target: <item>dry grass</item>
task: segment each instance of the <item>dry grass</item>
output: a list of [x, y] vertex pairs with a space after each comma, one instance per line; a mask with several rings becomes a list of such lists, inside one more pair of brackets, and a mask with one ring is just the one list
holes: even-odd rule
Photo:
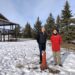
[[20, 69], [25, 67], [24, 66], [23, 64], [22, 64], [17, 64], [16, 67]]
[[60, 46], [63, 48], [72, 49], [70, 50], [75, 50], [75, 44], [68, 43], [64, 43]]

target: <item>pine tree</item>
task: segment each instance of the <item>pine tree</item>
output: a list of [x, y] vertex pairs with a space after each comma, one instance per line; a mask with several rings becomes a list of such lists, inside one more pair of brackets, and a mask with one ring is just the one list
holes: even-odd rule
[[[69, 23], [70, 19], [72, 16], [71, 9], [70, 11], [70, 6], [67, 0], [64, 7], [64, 9], [62, 10], [61, 23], [62, 21], [62, 26], [64, 26], [64, 29], [61, 31], [64, 32], [63, 38], [66, 37], [66, 41], [69, 41], [70, 40], [69, 37], [70, 36], [69, 31]], [[65, 35], [65, 36], [64, 37], [64, 35]]]
[[70, 11], [70, 6], [67, 0], [64, 7], [64, 9], [62, 11], [62, 23], [66, 24], [67, 26], [69, 23], [69, 21], [72, 16], [71, 9]]
[[56, 21], [56, 27], [59, 33], [59, 31], [61, 22], [60, 17], [58, 14]]
[[[16, 33], [16, 35], [17, 37], [22, 37], [20, 36], [20, 29], [21, 28], [20, 25], [19, 25], [14, 29], [14, 34]], [[14, 36], [15, 36], [15, 35]]]
[[32, 30], [31, 26], [27, 21], [27, 25], [26, 23], [24, 30], [23, 28], [23, 37], [26, 38], [31, 38], [32, 36], [31, 30]]
[[34, 28], [32, 30], [32, 37], [35, 38], [36, 38], [37, 33], [41, 31], [41, 22], [39, 18], [40, 17], [38, 17], [34, 25]]
[[51, 12], [50, 14], [46, 21], [45, 27], [48, 34], [51, 35], [52, 33], [52, 31], [55, 26], [55, 21]]
[[40, 32], [41, 28], [41, 21], [40, 21], [38, 16], [36, 23], [34, 24], [34, 28], [35, 32]]

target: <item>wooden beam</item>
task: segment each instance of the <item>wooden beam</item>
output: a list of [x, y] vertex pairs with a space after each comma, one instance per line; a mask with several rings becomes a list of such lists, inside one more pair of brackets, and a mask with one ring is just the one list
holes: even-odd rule
[[5, 41], [5, 26], [3, 26], [3, 41]]
[[8, 42], [9, 40], [9, 30], [8, 32]]
[[[15, 30], [15, 36], [16, 42], [17, 40], [17, 31]], [[15, 28], [16, 29], [16, 25], [15, 24]]]

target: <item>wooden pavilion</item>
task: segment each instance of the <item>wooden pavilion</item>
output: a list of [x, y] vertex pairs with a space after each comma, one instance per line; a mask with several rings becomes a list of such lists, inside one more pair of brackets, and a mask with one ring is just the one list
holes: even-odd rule
[[[0, 41], [17, 41], [17, 35], [16, 37], [17, 31], [14, 32], [14, 30], [15, 30], [17, 26], [18, 26], [20, 25], [12, 22], [11, 22], [5, 17], [1, 14], [0, 15]], [[6, 28], [7, 28], [7, 29], [6, 30]]]

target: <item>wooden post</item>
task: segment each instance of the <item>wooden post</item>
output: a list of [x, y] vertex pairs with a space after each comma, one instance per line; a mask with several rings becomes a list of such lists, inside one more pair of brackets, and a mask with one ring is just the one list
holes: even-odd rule
[[10, 31], [11, 29], [11, 24], [10, 26]]
[[5, 40], [5, 33], [4, 35], [4, 42]]
[[8, 32], [8, 42], [9, 40], [9, 30]]
[[2, 41], [2, 35], [0, 30], [0, 41]]
[[2, 40], [2, 32], [1, 34], [1, 42]]
[[12, 31], [13, 29], [13, 24], [12, 26]]
[[[17, 31], [15, 30], [15, 36], [16, 42], [17, 40]], [[16, 25], [15, 24], [15, 28], [16, 29]]]
[[3, 26], [3, 41], [5, 41], [5, 26]]

